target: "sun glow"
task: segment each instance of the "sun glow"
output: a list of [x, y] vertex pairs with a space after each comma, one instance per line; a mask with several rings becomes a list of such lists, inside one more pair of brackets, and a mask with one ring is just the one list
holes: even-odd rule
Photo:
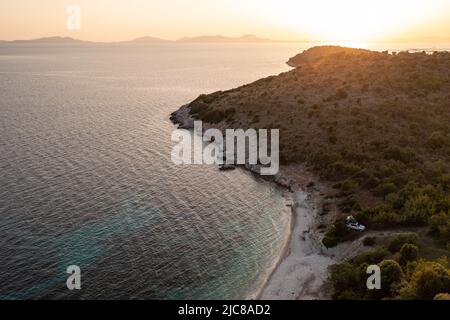
[[174, 40], [184, 36], [212, 35], [239, 36], [246, 34], [254, 34], [261, 37], [282, 40], [304, 40], [312, 42], [325, 41], [329, 43], [365, 43], [389, 39], [407, 41], [419, 38], [440, 39], [450, 39], [450, 0], [244, 0], [173, 0], [169, 1], [155, 0], [77, 0], [75, 3], [81, 7], [81, 29], [74, 31], [67, 28], [65, 16], [67, 7], [75, 1], [69, 0], [0, 0], [0, 40], [28, 39], [46, 36], [67, 36], [94, 41], [113, 41], [128, 40], [146, 35]]
[[449, 8], [448, 1], [442, 0], [429, 1], [425, 0], [379, 0], [375, 1], [355, 0], [321, 0], [309, 1], [289, 0], [277, 3], [267, 0], [263, 0], [261, 6], [265, 11], [264, 16], [275, 24], [283, 23], [287, 27], [305, 35], [310, 39], [319, 40], [347, 42], [360, 42], [383, 39], [387, 37], [402, 33], [407, 33], [408, 29], [427, 22], [440, 15], [441, 11]]

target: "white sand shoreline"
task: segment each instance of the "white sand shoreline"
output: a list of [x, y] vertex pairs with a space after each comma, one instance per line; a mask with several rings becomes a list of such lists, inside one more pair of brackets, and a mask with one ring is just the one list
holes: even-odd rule
[[337, 262], [326, 252], [326, 248], [321, 244], [321, 236], [314, 230], [318, 222], [318, 212], [312, 193], [297, 189], [294, 193], [294, 197], [295, 203], [293, 209], [292, 225], [289, 242], [281, 255], [281, 260], [276, 268], [272, 273], [262, 290], [258, 298], [262, 300], [300, 300], [323, 299], [329, 298], [323, 287], [328, 277], [328, 267]]
[[[263, 292], [267, 286], [268, 283], [278, 268], [281, 262], [287, 257], [289, 250], [289, 246], [294, 228], [295, 222], [295, 208], [291, 207], [289, 218], [286, 229], [289, 230], [285, 234], [280, 250], [280, 252], [277, 257], [272, 263], [265, 271], [263, 279], [256, 290], [255, 290], [247, 296], [247, 300], [260, 300]], [[288, 201], [293, 201], [293, 197], [290, 195], [286, 197]]]
[[332, 291], [329, 281], [329, 266], [350, 259], [365, 250], [362, 238], [349, 242], [341, 243], [333, 248], [327, 249], [322, 242], [324, 234], [320, 226], [329, 225], [335, 221], [337, 212], [322, 215], [323, 195], [328, 188], [320, 183], [318, 179], [301, 166], [295, 165], [293, 166], [282, 167], [283, 174], [273, 180], [277, 183], [287, 181], [293, 193], [294, 205], [292, 209], [293, 213], [292, 220], [293, 225], [289, 233], [289, 241], [284, 249], [280, 254], [280, 260], [276, 267], [268, 278], [258, 297], [261, 300], [320, 300], [332, 298]]

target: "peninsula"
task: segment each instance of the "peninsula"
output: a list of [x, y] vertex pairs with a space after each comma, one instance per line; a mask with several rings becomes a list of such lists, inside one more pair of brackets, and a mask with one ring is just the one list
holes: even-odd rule
[[[337, 299], [421, 299], [446, 298], [450, 292], [449, 252], [450, 245], [450, 52], [381, 52], [332, 46], [313, 47], [287, 61], [294, 69], [276, 76], [271, 76], [241, 87], [200, 96], [188, 105], [173, 114], [172, 118], [179, 121], [180, 116], [203, 120], [218, 129], [233, 128], [280, 129], [280, 151], [282, 168], [299, 187], [318, 189], [320, 225], [313, 225], [315, 235], [320, 235], [322, 255], [333, 258], [335, 264], [328, 269], [321, 295], [328, 285], [330, 297]], [[364, 266], [378, 264], [389, 277], [383, 290], [375, 292], [366, 289]], [[363, 233], [348, 229], [344, 221], [350, 215], [368, 228]], [[427, 279], [439, 279], [428, 286]], [[305, 181], [305, 172], [313, 178]]]

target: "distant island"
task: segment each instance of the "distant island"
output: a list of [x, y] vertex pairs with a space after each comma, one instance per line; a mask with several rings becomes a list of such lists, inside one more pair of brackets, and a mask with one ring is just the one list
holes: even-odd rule
[[70, 45], [97, 44], [105, 44], [103, 45], [112, 44], [129, 44], [144, 45], [148, 44], [191, 43], [271, 43], [284, 42], [282, 41], [278, 41], [265, 38], [261, 38], [254, 35], [246, 35], [239, 37], [229, 37], [218, 35], [211, 36], [205, 35], [206, 36], [190, 37], [184, 37], [174, 41], [150, 36], [146, 36], [127, 41], [113, 42], [96, 42], [79, 40], [69, 37], [48, 37], [26, 40], [0, 41], [0, 44], [29, 44]]
[[128, 43], [133, 44], [143, 44], [162, 43], [171, 43], [172, 41], [150, 36], [147, 36], [138, 38], [128, 41], [118, 42], [124, 44]]
[[69, 37], [60, 37], [54, 36], [56, 37], [50, 37], [40, 38], [28, 40], [21, 40], [5, 41], [1, 41], [0, 43], [13, 44], [76, 44], [91, 43], [93, 42], [84, 41], [76, 39]]
[[269, 39], [264, 38], [260, 38], [254, 35], [246, 35], [239, 37], [228, 37], [217, 35], [215, 36], [208, 36], [188, 37], [184, 37], [176, 41], [178, 42], [199, 43], [263, 43], [278, 42], [282, 42]]
[[[312, 232], [321, 236], [323, 245], [330, 249], [316, 253], [337, 263], [331, 267], [328, 281], [332, 288], [331, 296], [336, 299], [450, 299], [450, 56], [450, 52], [381, 52], [333, 46], [313, 47], [290, 59], [288, 63], [293, 70], [233, 89], [203, 95], [171, 115], [174, 122], [183, 124], [194, 119], [199, 119], [218, 129], [235, 128], [280, 129], [282, 170], [303, 188], [318, 188], [319, 192], [313, 193], [320, 201], [320, 217]], [[367, 276], [364, 268], [374, 264], [380, 265], [383, 276], [383, 290], [370, 291], [365, 286]], [[349, 229], [345, 223], [350, 218], [368, 227], [363, 233]], [[305, 172], [314, 177], [304, 182]]]
[[[0, 40], [0, 44], [31, 44], [62, 45], [147, 45], [155, 44], [200, 43], [272, 43], [316, 43], [316, 44], [328, 42], [324, 40], [298, 39], [300, 40], [281, 40], [259, 37], [252, 34], [249, 34], [238, 37], [232, 37], [220, 35], [206, 35], [183, 37], [176, 40], [171, 40], [150, 36], [144, 36], [129, 40], [123, 41], [113, 41], [109, 42], [89, 41], [81, 40], [70, 37], [63, 37], [59, 36], [45, 37], [33, 39], [17, 40], [8, 41], [4, 40]], [[411, 43], [412, 46], [416, 44], [425, 43], [443, 43], [450, 44], [450, 38], [412, 38], [410, 39], [387, 39], [382, 44], [390, 43], [391, 44], [400, 44]], [[375, 44], [379, 42], [374, 42]]]

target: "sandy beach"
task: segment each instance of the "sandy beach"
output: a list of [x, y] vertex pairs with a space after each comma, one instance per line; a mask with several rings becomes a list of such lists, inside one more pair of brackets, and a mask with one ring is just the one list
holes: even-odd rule
[[[328, 281], [328, 270], [331, 265], [347, 260], [364, 251], [365, 249], [361, 238], [350, 242], [341, 243], [333, 248], [328, 249], [322, 244], [323, 233], [320, 229], [320, 225], [327, 225], [334, 221], [336, 212], [325, 215], [321, 215], [323, 195], [327, 188], [325, 185], [321, 185], [317, 178], [303, 167], [295, 165], [282, 168], [282, 176], [287, 177], [281, 179], [290, 181], [293, 202], [291, 227], [289, 236], [289, 240], [280, 255], [280, 259], [257, 296], [259, 300], [308, 300], [331, 299], [331, 291]], [[374, 231], [365, 235], [381, 236], [390, 232], [378, 232]], [[312, 187], [306, 186], [312, 183]]]
[[290, 239], [283, 258], [263, 289], [259, 298], [263, 300], [275, 300], [326, 299], [326, 293], [323, 287], [327, 279], [327, 271], [329, 266], [336, 262], [326, 251], [328, 250], [322, 245], [320, 235], [314, 230], [318, 222], [318, 211], [313, 197], [307, 192], [298, 189], [294, 192], [293, 223]]

